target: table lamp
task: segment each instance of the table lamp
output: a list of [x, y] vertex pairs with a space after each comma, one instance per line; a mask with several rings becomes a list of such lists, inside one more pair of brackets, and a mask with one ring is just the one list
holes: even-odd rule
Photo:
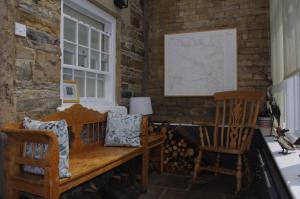
[[131, 97], [130, 100], [129, 113], [132, 114], [136, 114], [149, 115], [153, 113], [151, 102], [151, 101], [150, 97]]
[[139, 114], [144, 115], [142, 116], [147, 118], [147, 124], [149, 119], [148, 116], [149, 115], [153, 113], [151, 102], [151, 101], [150, 97], [132, 97], [130, 98], [129, 113], [132, 114]]

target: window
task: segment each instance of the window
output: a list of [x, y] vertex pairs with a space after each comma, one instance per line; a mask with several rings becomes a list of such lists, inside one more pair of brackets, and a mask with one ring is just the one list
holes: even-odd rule
[[297, 74], [285, 80], [285, 111], [286, 125], [290, 132], [300, 132], [300, 82], [300, 73]]
[[74, 1], [70, 0], [63, 0], [62, 19], [62, 30], [61, 37], [62, 57], [62, 80], [74, 80], [78, 82], [81, 102], [94, 102], [101, 103], [104, 105], [114, 105], [115, 101], [115, 20], [114, 18], [101, 10], [97, 7], [85, 0]]
[[292, 1], [272, 0], [270, 3], [270, 9], [271, 51], [271, 57], [273, 88], [274, 95], [281, 109], [282, 115], [282, 120], [285, 124], [281, 124], [284, 128], [286, 126], [291, 132], [300, 131], [300, 74], [299, 76], [300, 68], [300, 14], [299, 16], [300, 1]]

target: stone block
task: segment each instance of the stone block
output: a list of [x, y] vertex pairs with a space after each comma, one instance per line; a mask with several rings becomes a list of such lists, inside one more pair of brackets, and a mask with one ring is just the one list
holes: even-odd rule
[[60, 81], [61, 64], [59, 55], [38, 50], [36, 54], [36, 62], [34, 66], [33, 73], [33, 81], [36, 82], [54, 82], [59, 83]]
[[30, 48], [25, 47], [21, 45], [17, 45], [16, 48], [16, 59], [21, 59], [34, 60], [35, 58], [35, 50]]
[[33, 60], [20, 59], [16, 59], [16, 76], [17, 80], [32, 80], [32, 68], [34, 63]]
[[132, 93], [129, 91], [122, 91], [121, 95], [123, 99], [124, 98], [128, 98], [132, 97]]
[[22, 46], [36, 50], [40, 50], [51, 53], [56, 54], [61, 54], [60, 46], [59, 45], [55, 45], [44, 43], [40, 43], [36, 41], [30, 40], [29, 39], [17, 38], [16, 41], [17, 44], [21, 46]]
[[143, 20], [143, 17], [134, 11], [131, 11], [131, 19], [130, 21], [132, 26], [138, 29], [140, 28]]
[[59, 46], [60, 41], [58, 37], [53, 35], [51, 35], [45, 32], [36, 30], [32, 28], [28, 27], [27, 30], [27, 38], [33, 41], [43, 44], [48, 44], [55, 45]]

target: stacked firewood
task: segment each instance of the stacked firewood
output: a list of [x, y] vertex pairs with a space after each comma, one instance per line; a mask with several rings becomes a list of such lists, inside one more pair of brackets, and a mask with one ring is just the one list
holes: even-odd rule
[[193, 147], [177, 132], [175, 127], [175, 129], [173, 129], [167, 130], [166, 134], [166, 138], [164, 152], [164, 171], [170, 173], [182, 174], [187, 175], [191, 174], [193, 170], [195, 155], [195, 151]]

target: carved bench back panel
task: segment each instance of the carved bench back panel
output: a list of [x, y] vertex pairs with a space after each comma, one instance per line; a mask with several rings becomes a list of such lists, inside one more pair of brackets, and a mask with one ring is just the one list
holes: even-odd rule
[[106, 126], [107, 113], [102, 113], [88, 109], [84, 107], [79, 104], [76, 104], [71, 107], [63, 111], [52, 114], [42, 118], [43, 121], [62, 120], [66, 120], [69, 127], [69, 132], [70, 148], [71, 154], [88, 150], [98, 145], [103, 146], [105, 136]]

